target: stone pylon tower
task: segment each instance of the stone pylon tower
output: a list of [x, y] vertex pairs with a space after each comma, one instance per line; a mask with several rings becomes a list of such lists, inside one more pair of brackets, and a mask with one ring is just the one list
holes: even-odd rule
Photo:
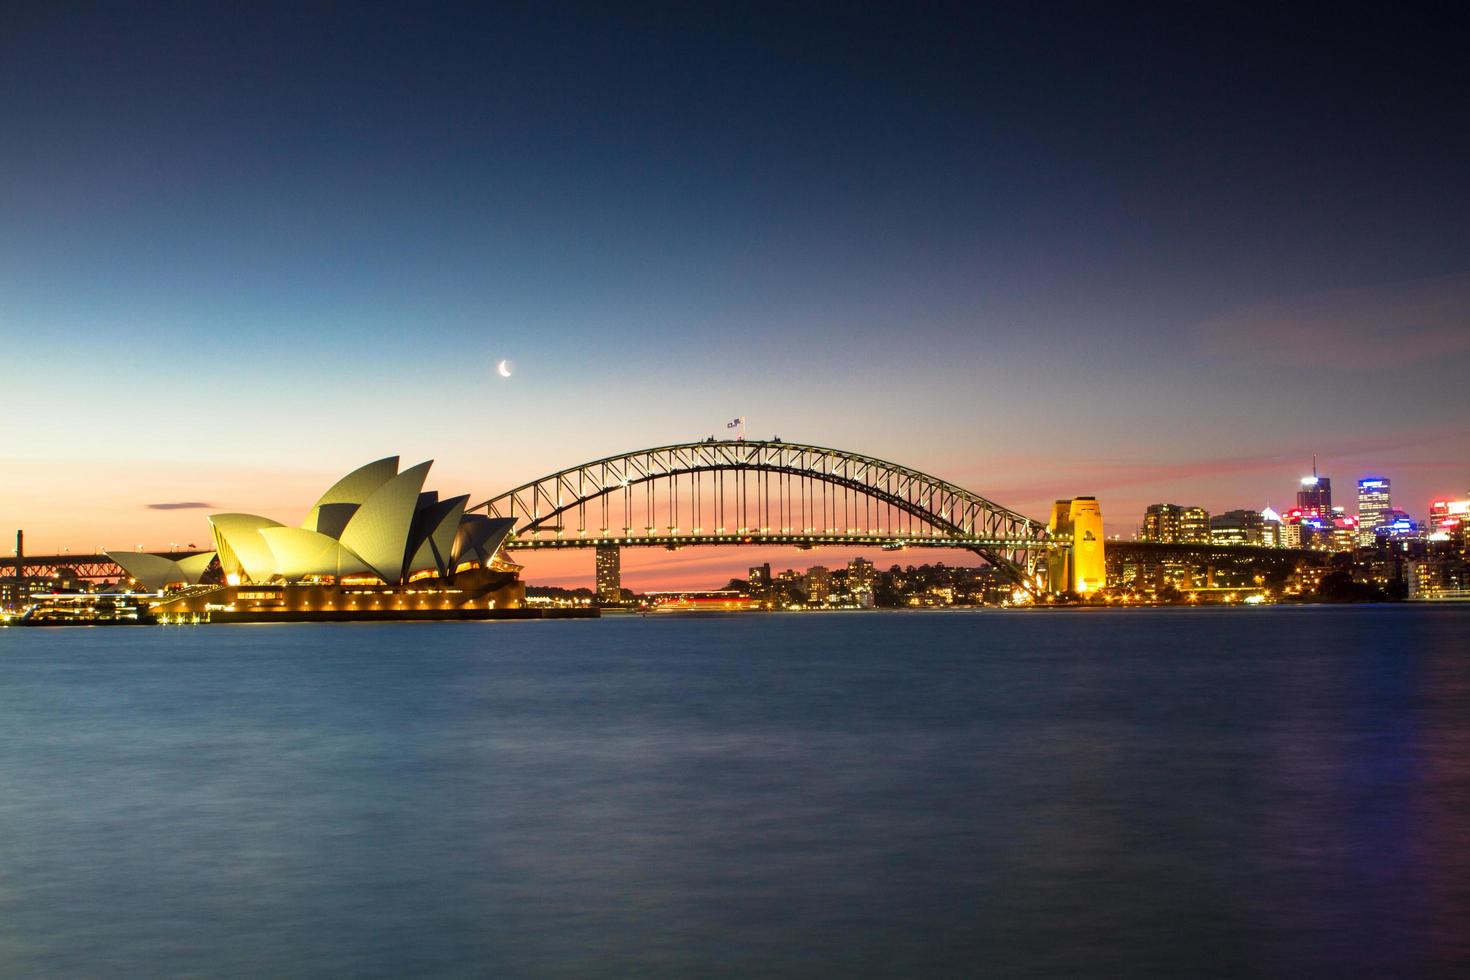
[[1071, 547], [1053, 550], [1048, 557], [1048, 589], [1053, 592], [1071, 591], [1084, 595], [1101, 589], [1106, 583], [1105, 546], [1100, 506], [1094, 496], [1056, 500], [1049, 522], [1049, 530], [1053, 538], [1069, 542]]

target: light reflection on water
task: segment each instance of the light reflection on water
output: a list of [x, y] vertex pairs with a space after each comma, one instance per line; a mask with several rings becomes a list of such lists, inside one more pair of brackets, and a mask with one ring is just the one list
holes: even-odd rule
[[1470, 609], [1380, 608], [674, 617], [583, 622], [30, 630], [0, 632], [0, 975], [808, 975], [1449, 976], [1470, 967]]

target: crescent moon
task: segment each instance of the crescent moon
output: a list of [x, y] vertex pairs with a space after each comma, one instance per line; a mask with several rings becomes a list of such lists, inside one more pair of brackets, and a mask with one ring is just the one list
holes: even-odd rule
[[499, 375], [504, 378], [509, 378], [512, 374], [507, 360], [502, 359], [497, 365], [496, 369]]

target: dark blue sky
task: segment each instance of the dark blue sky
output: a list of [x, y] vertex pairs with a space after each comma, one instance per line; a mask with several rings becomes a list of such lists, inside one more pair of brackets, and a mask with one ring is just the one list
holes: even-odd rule
[[[9, 9], [0, 36], [0, 340], [21, 367], [7, 382], [31, 403], [50, 403], [51, 427], [11, 439], [11, 458], [219, 461], [334, 473], [388, 452], [438, 459], [485, 493], [588, 457], [710, 433], [738, 413], [757, 431], [867, 451], [928, 469], [1037, 514], [1051, 496], [1098, 492], [1111, 525], [1131, 526], [1139, 501], [1170, 498], [1220, 509], [1284, 500], [1313, 450], [1342, 484], [1373, 470], [1397, 477], [1408, 505], [1470, 485], [1464, 376], [1470, 361], [1470, 147], [1462, 35], [1433, 10], [1157, 10], [738, 5], [444, 8], [373, 5], [46, 5]], [[170, 415], [169, 437], [126, 446], [94, 438], [86, 424], [122, 406]], [[314, 419], [321, 434], [283, 442], [280, 430]], [[516, 360], [517, 376], [500, 384], [489, 369], [502, 356]], [[253, 424], [219, 424], [221, 411], [249, 411]], [[54, 398], [56, 378], [86, 382]]]

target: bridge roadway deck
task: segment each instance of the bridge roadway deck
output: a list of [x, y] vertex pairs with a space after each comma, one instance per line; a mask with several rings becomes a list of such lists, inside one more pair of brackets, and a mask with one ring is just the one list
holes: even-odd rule
[[986, 548], [1013, 550], [1068, 547], [1068, 542], [1035, 539], [969, 538], [946, 537], [940, 534], [901, 536], [858, 534], [779, 533], [747, 531], [707, 534], [633, 534], [613, 536], [601, 532], [576, 536], [554, 535], [534, 535], [508, 540], [505, 546], [508, 550], [534, 550], [588, 548], [601, 546], [678, 548], [689, 546], [791, 546], [801, 548], [828, 546], [876, 547], [892, 550], [913, 547], [961, 549]]
[[[822, 546], [875, 547], [890, 551], [910, 548], [1023, 550], [1067, 548], [1069, 542], [1048, 540], [945, 537], [939, 534], [895, 537], [865, 534], [811, 534], [756, 532], [700, 534], [637, 534], [614, 537], [600, 532], [594, 535], [563, 536], [535, 535], [507, 541], [508, 550], [534, 550], [592, 548], [600, 546], [677, 548], [696, 546], [786, 546], [807, 549]], [[1108, 541], [1106, 547], [1109, 563], [1131, 560], [1143, 561], [1233, 559], [1259, 559], [1276, 561], [1325, 560], [1330, 556], [1323, 552], [1244, 545], [1178, 544]], [[25, 568], [27, 576], [46, 577], [66, 570], [81, 579], [118, 579], [127, 573], [104, 555], [26, 555]], [[0, 557], [0, 577], [14, 576], [15, 557]], [[177, 560], [204, 552], [194, 550], [154, 553]]]

